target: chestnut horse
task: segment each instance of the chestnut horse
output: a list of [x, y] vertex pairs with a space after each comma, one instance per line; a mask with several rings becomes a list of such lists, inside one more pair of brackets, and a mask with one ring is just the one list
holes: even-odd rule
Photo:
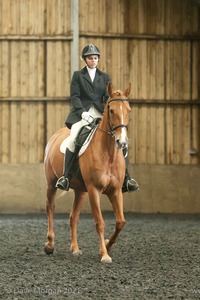
[[[103, 116], [90, 144], [84, 153], [79, 158], [79, 165], [84, 184], [74, 174], [71, 180], [70, 186], [74, 191], [75, 196], [71, 213], [70, 215], [71, 251], [74, 255], [82, 255], [77, 242], [77, 225], [81, 209], [83, 207], [87, 193], [88, 193], [91, 208], [96, 225], [96, 229], [99, 236], [100, 246], [101, 261], [109, 264], [112, 260], [108, 253], [111, 247], [116, 241], [118, 235], [125, 225], [125, 220], [123, 210], [123, 198], [122, 189], [125, 173], [125, 160], [123, 156], [122, 149], [128, 145], [127, 131], [130, 109], [129, 103], [127, 97], [130, 95], [131, 83], [124, 92], [118, 90], [114, 91], [111, 82], [108, 86], [109, 99], [106, 104]], [[55, 186], [57, 180], [63, 173], [63, 168], [64, 156], [60, 151], [60, 143], [69, 135], [70, 131], [66, 128], [61, 128], [50, 139], [46, 147], [44, 165], [45, 163], [45, 172], [47, 184], [47, 194], [46, 209], [48, 220], [48, 226], [47, 241], [44, 248], [45, 254], [52, 254], [54, 250], [54, 239], [53, 220], [55, 204], [54, 201], [57, 190]], [[104, 240], [104, 232], [105, 224], [102, 215], [100, 205], [100, 198], [101, 194], [106, 194], [111, 202], [116, 219], [115, 231], [111, 234], [108, 240]]]

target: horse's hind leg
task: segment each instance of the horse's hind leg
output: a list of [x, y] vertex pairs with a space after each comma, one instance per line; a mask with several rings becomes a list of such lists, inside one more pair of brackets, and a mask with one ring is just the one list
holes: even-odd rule
[[109, 200], [111, 201], [116, 218], [116, 224], [114, 232], [113, 232], [109, 238], [109, 240], [106, 240], [106, 247], [108, 251], [109, 251], [113, 244], [115, 244], [117, 238], [120, 232], [123, 228], [126, 222], [124, 217], [123, 208], [123, 197], [121, 191], [117, 196], [115, 195], [109, 196]]
[[75, 196], [72, 209], [70, 216], [71, 237], [71, 244], [70, 249], [73, 254], [73, 255], [77, 256], [82, 254], [82, 251], [79, 249], [77, 239], [77, 225], [78, 223], [81, 210], [85, 202], [86, 194], [86, 192], [81, 192], [77, 190], [74, 190]]
[[57, 190], [54, 186], [50, 185], [48, 185], [47, 190], [46, 210], [48, 221], [48, 228], [47, 237], [48, 241], [45, 243], [44, 250], [46, 254], [53, 254], [54, 248], [54, 238], [55, 236], [53, 228], [53, 222], [55, 206], [55, 200], [56, 190]]

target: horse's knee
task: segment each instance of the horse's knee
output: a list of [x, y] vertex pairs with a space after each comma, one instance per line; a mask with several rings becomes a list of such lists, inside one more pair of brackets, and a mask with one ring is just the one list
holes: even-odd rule
[[46, 201], [46, 213], [49, 214], [50, 212], [54, 212], [55, 208], [55, 203], [49, 203], [49, 201]]
[[96, 228], [97, 232], [103, 232], [105, 229], [105, 223], [102, 221], [100, 221], [96, 223]]
[[73, 224], [77, 224], [79, 220], [79, 215], [75, 216], [76, 215], [71, 214], [69, 220], [70, 220], [70, 224], [72, 227]]
[[122, 230], [126, 223], [126, 221], [124, 220], [119, 220], [121, 221], [117, 221], [116, 224], [116, 229], [118, 230]]

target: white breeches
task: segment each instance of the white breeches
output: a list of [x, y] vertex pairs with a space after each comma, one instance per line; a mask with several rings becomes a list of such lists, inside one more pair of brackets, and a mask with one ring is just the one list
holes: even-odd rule
[[[80, 121], [72, 125], [71, 130], [70, 136], [66, 139], [67, 147], [71, 152], [74, 152], [75, 148], [75, 146], [74, 141], [81, 127], [82, 127], [88, 124], [88, 122], [82, 119]], [[102, 114], [93, 106], [92, 106], [89, 111], [90, 115], [94, 118], [102, 118]]]

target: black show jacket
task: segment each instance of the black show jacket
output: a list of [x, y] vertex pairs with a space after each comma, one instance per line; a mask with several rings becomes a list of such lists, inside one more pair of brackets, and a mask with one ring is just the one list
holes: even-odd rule
[[74, 72], [71, 82], [70, 91], [71, 106], [72, 106], [71, 110], [65, 122], [65, 123], [69, 129], [75, 123], [81, 120], [81, 115], [84, 111], [88, 111], [92, 105], [101, 113], [103, 113], [105, 105], [105, 101], [108, 99], [107, 84], [111, 81], [109, 75], [106, 73], [101, 71], [97, 68], [95, 76], [94, 81], [92, 82], [86, 67], [82, 69]]

